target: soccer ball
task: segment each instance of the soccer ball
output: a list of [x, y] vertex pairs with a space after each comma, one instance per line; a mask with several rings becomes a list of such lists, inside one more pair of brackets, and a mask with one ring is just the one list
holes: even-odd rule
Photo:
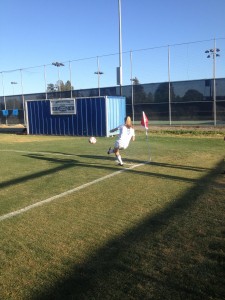
[[94, 137], [90, 137], [89, 139], [89, 143], [94, 144], [97, 142], [96, 138]]

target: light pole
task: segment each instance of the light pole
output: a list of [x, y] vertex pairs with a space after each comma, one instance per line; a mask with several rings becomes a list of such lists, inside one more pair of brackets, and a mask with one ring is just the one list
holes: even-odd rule
[[134, 86], [133, 88], [134, 84], [134, 82], [137, 80], [134, 78], [129, 79], [131, 80], [131, 91], [132, 105], [132, 121], [134, 125]]
[[120, 96], [122, 96], [122, 31], [121, 27], [122, 22], [121, 11], [121, 0], [118, 0], [118, 5], [119, 21], [119, 67], [117, 73], [118, 71], [117, 77], [120, 77], [117, 79], [119, 86], [120, 84]]
[[[4, 106], [5, 111], [6, 109], [6, 101], [5, 96], [4, 85], [3, 72], [1, 72], [2, 76], [2, 88], [3, 92]], [[6, 115], [6, 126], [8, 124], [7, 117]]]
[[46, 77], [46, 67], [44, 64], [44, 79], [45, 85], [45, 89], [46, 101], [47, 99], [47, 90]]
[[214, 122], [214, 126], [218, 125], [217, 124], [216, 106], [216, 57], [221, 56], [217, 53], [221, 51], [220, 50], [219, 48], [216, 48], [216, 42], [214, 38], [214, 48], [210, 49], [205, 51], [206, 54], [208, 54], [207, 57], [208, 58], [212, 57], [213, 59], [213, 104]]
[[170, 126], [172, 125], [172, 121], [171, 108], [171, 85], [170, 70], [170, 47], [168, 44], [168, 86], [169, 102], [169, 122]]
[[99, 59], [97, 56], [97, 65], [98, 71], [97, 71], [93, 73], [98, 75], [98, 86], [99, 98], [100, 96], [100, 77], [103, 73], [104, 75], [104, 73], [100, 71], [99, 63]]
[[23, 107], [24, 119], [24, 123], [26, 126], [26, 120], [27, 122], [26, 115], [27, 115], [26, 112], [25, 101], [23, 89], [23, 82], [22, 69], [20, 69], [20, 73], [21, 87], [22, 97]]
[[71, 66], [71, 61], [69, 61], [69, 65], [70, 79], [70, 83], [71, 89], [70, 91], [71, 95], [71, 99], [72, 97], [72, 79]]
[[17, 82], [13, 81], [11, 82], [13, 89], [13, 97], [14, 95], [14, 85], [19, 84]]
[[52, 65], [56, 66], [58, 69], [58, 79], [59, 83], [58, 86], [60, 93], [61, 91], [60, 76], [59, 67], [64, 66], [64, 64], [60, 62], [53, 62]]
[[4, 82], [3, 72], [1, 72], [2, 76], [2, 87], [3, 93], [4, 105], [6, 111], [6, 104], [5, 95]]
[[[14, 95], [14, 85], [19, 84], [17, 82], [13, 81], [11, 81], [11, 83], [13, 90], [13, 97]], [[7, 117], [6, 118], [6, 124], [8, 124]], [[6, 109], [6, 102], [5, 104], [5, 111]]]
[[130, 58], [131, 74], [131, 79], [130, 77], [131, 85], [131, 93], [132, 109], [132, 121], [134, 125], [134, 97], [133, 84], [135, 80], [133, 77], [133, 62], [132, 55], [132, 51], [130, 51]]

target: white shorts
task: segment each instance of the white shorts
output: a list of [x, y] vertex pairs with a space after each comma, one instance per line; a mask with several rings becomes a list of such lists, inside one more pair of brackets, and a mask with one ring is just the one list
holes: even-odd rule
[[114, 145], [114, 147], [119, 149], [122, 150], [126, 149], [128, 146], [129, 145], [124, 145], [124, 144], [120, 142], [122, 141], [117, 140]]

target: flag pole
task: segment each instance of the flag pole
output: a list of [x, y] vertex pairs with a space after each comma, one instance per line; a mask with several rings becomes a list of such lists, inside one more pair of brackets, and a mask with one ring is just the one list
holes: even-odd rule
[[141, 125], [145, 127], [146, 137], [146, 141], [148, 145], [149, 159], [149, 161], [151, 161], [151, 157], [150, 144], [148, 133], [148, 119], [144, 112], [143, 110], [142, 115]]
[[151, 157], [150, 144], [148, 133], [148, 129], [146, 127], [146, 141], [148, 145], [149, 162], [150, 161], [151, 163]]

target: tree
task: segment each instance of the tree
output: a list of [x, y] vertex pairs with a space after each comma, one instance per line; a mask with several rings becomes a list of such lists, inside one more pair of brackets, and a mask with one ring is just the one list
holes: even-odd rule
[[140, 83], [137, 77], [136, 76], [133, 80], [133, 85], [137, 85], [140, 84]]
[[[159, 85], [156, 91], [155, 92], [155, 102], [165, 102], [169, 101], [169, 83], [167, 82], [166, 82], [159, 84]], [[173, 101], [175, 99], [175, 95], [172, 83], [170, 86], [170, 93], [171, 101]]]
[[149, 92], [147, 96], [147, 100], [148, 98], [147, 102], [154, 102], [154, 97], [152, 93], [153, 92]]
[[194, 89], [189, 89], [185, 94], [183, 97], [183, 101], [203, 101], [204, 97], [203, 94], [198, 91]]
[[136, 76], [133, 80], [134, 97], [135, 104], [136, 103], [145, 103], [146, 101], [146, 93], [145, 93], [143, 85], [141, 85], [137, 77]]
[[53, 92], [57, 91], [55, 85], [51, 83], [47, 85], [47, 92]]
[[67, 81], [64, 85], [64, 91], [70, 91], [72, 89], [73, 91], [74, 87], [70, 84], [72, 83], [68, 80]]
[[47, 92], [51, 92], [66, 91], [70, 91], [72, 89], [73, 91], [74, 87], [70, 84], [72, 83], [68, 80], [67, 81], [64, 85], [64, 83], [61, 79], [59, 82], [58, 80], [56, 84], [51, 83], [47, 85]]

